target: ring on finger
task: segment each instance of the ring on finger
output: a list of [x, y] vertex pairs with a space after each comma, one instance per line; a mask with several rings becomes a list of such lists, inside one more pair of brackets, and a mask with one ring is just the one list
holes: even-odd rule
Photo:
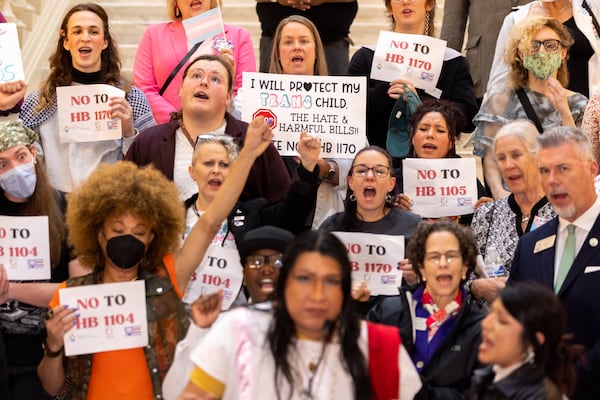
[[49, 309], [45, 317], [46, 320], [48, 320], [52, 318], [53, 318], [54, 314], [54, 313], [53, 309]]

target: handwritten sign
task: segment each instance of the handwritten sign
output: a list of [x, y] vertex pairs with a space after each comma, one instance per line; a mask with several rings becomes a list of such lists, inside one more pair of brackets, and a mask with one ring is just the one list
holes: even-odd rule
[[403, 160], [403, 185], [404, 192], [413, 202], [412, 211], [424, 217], [438, 218], [474, 213], [474, 204], [477, 199], [477, 189], [476, 166], [474, 158], [463, 158], [425, 159], [414, 158]]
[[80, 315], [72, 329], [67, 332], [64, 337], [65, 352], [67, 356], [141, 347], [148, 345], [148, 333], [145, 294], [145, 283], [142, 279], [130, 282], [91, 285], [59, 289], [59, 303], [73, 308], [77, 308]]
[[446, 41], [423, 35], [404, 34], [392, 32], [382, 31], [379, 36], [373, 60], [370, 78], [390, 82], [399, 78], [403, 78], [412, 82], [414, 86], [421, 89], [434, 91], [436, 87], [442, 67], [446, 45]]
[[207, 250], [202, 262], [193, 274], [186, 288], [183, 300], [185, 304], [190, 304], [200, 296], [215, 293], [220, 287], [223, 291], [223, 295], [222, 310], [228, 310], [233, 303], [241, 287], [243, 279], [243, 268], [240, 262], [240, 257], [237, 249], [226, 248], [216, 244], [211, 244]]
[[110, 118], [110, 109], [108, 105], [110, 98], [115, 97], [123, 98], [126, 92], [111, 85], [102, 84], [80, 85], [57, 87], [58, 120], [61, 143], [87, 142], [120, 139], [122, 135], [121, 118]]
[[0, 23], [0, 83], [7, 82], [16, 81], [25, 79], [20, 50], [19, 41], [16, 24], [14, 23]]
[[321, 140], [321, 156], [332, 158], [354, 158], [355, 154], [366, 145], [366, 77], [348, 77], [289, 75], [254, 73], [243, 73], [243, 90], [242, 119], [247, 122], [258, 116], [263, 116], [269, 123], [274, 132], [274, 144], [281, 155], [297, 155], [297, 143], [301, 133], [305, 131]]
[[404, 236], [398, 236], [352, 232], [332, 232], [346, 245], [351, 266], [353, 283], [365, 280], [372, 295], [396, 295], [402, 279], [402, 272], [397, 265], [404, 257]]
[[9, 280], [48, 280], [51, 276], [51, 266], [49, 246], [49, 228], [47, 216], [26, 216], [20, 217], [0, 216], [0, 264], [4, 264]]

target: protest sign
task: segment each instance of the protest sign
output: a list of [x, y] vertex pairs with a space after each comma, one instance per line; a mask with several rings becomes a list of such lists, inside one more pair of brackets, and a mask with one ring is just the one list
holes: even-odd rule
[[122, 135], [121, 118], [111, 119], [108, 103], [112, 97], [124, 97], [125, 91], [107, 84], [94, 84], [92, 85], [78, 85], [57, 87], [58, 123], [61, 143], [87, 142], [120, 139]]
[[60, 304], [76, 308], [79, 315], [72, 329], [64, 334], [65, 355], [69, 356], [115, 350], [143, 347], [148, 344], [148, 333], [145, 288], [145, 281], [140, 280], [130, 282], [97, 284], [59, 289], [59, 296]]
[[403, 160], [403, 191], [412, 201], [412, 211], [424, 217], [436, 218], [470, 214], [474, 212], [474, 204], [477, 199], [477, 183], [475, 158], [463, 158], [424, 159], [416, 158]]
[[259, 116], [265, 117], [274, 132], [273, 144], [281, 155], [293, 156], [297, 154], [297, 144], [301, 133], [305, 131], [321, 140], [321, 157], [334, 158], [354, 158], [357, 152], [366, 145], [366, 77], [289, 75], [254, 73], [243, 73], [243, 90], [242, 119], [247, 122]]
[[365, 280], [372, 295], [393, 295], [398, 294], [398, 288], [401, 284], [402, 272], [397, 264], [404, 258], [404, 236], [399, 236], [354, 232], [339, 232], [334, 233], [346, 246], [351, 266], [353, 284]]
[[4, 264], [9, 280], [48, 280], [51, 276], [51, 266], [49, 246], [49, 228], [47, 216], [24, 216], [18, 217], [0, 216], [0, 264]]
[[243, 279], [243, 268], [240, 262], [240, 256], [238, 250], [224, 247], [217, 244], [211, 244], [207, 250], [203, 260], [191, 277], [189, 282], [186, 288], [183, 300], [186, 304], [190, 304], [194, 301], [201, 295], [206, 295], [214, 293], [220, 288], [223, 290], [223, 295], [222, 310], [228, 310], [233, 303], [241, 287]]
[[16, 81], [25, 79], [19, 43], [17, 28], [15, 23], [0, 23], [0, 83]]
[[370, 78], [389, 82], [401, 78], [411, 81], [415, 87], [430, 91], [435, 91], [443, 63], [446, 45], [446, 41], [428, 36], [381, 31], [379, 36], [373, 60]]

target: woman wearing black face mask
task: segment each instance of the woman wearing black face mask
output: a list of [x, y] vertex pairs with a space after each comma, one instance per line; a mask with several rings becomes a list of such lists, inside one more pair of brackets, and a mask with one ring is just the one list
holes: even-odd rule
[[[67, 357], [63, 356], [63, 342], [77, 321], [77, 311], [60, 302], [58, 291], [54, 292], [46, 322], [48, 336], [44, 344], [44, 357], [37, 369], [45, 390], [52, 395], [64, 395], [74, 399], [104, 399], [108, 398], [149, 399], [160, 398], [162, 381], [173, 359], [176, 342], [184, 337], [188, 326], [188, 320], [180, 298], [193, 272], [202, 259], [206, 249], [240, 194], [254, 160], [271, 144], [272, 132], [261, 117], [249, 125], [245, 143], [230, 174], [231, 179], [224, 183], [199, 222], [193, 226], [181, 248], [177, 250], [184, 225], [184, 208], [178, 198], [177, 189], [158, 171], [152, 168], [139, 168], [130, 162], [120, 162], [111, 166], [102, 166], [96, 171], [69, 196], [67, 215], [70, 242], [81, 263], [94, 269], [90, 274], [65, 281], [59, 288], [145, 280], [148, 333], [148, 347], [101, 352], [93, 354]], [[90, 294], [96, 289], [90, 286]]]

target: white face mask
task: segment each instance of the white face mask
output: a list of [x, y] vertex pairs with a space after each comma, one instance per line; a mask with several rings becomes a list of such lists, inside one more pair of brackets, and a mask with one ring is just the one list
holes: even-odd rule
[[26, 199], [30, 197], [35, 190], [37, 178], [33, 159], [30, 163], [17, 166], [1, 174], [0, 175], [0, 186], [4, 191], [7, 194], [17, 199]]

